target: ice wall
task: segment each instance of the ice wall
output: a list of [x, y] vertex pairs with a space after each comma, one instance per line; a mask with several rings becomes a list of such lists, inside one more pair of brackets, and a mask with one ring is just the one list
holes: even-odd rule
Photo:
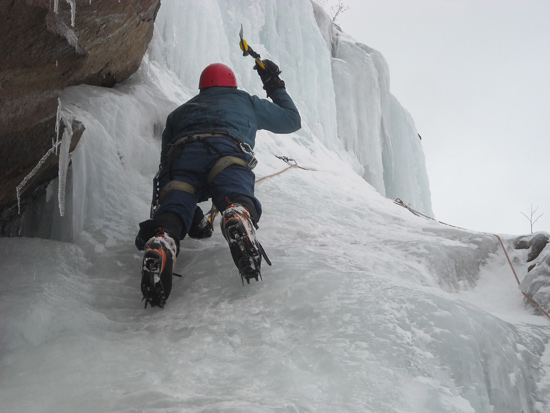
[[406, 202], [410, 202], [412, 207], [430, 216], [434, 216], [431, 205], [431, 197], [428, 177], [425, 165], [425, 159], [419, 135], [416, 130], [412, 117], [393, 95], [390, 95], [390, 138], [384, 139], [383, 158], [386, 194], [388, 198], [394, 199], [399, 198]]
[[332, 57], [333, 80], [335, 93], [338, 137], [344, 144], [346, 149], [355, 155], [364, 169], [362, 176], [382, 194], [392, 199], [400, 198], [417, 210], [432, 216], [431, 197], [423, 150], [412, 118], [390, 92], [390, 77], [388, 65], [380, 52], [356, 41], [333, 23], [330, 18], [317, 3], [313, 3], [314, 12], [319, 28]]
[[[319, 411], [395, 413], [549, 412], [548, 325], [525, 312], [515, 281], [494, 236], [447, 228], [415, 216], [382, 196], [356, 172], [363, 170], [357, 156], [327, 131], [337, 131], [335, 101], [306, 100], [309, 94], [334, 95], [330, 50], [312, 19], [309, 1], [163, 1], [155, 38], [138, 72], [127, 82], [112, 89], [86, 86], [69, 87], [61, 96], [63, 115], [72, 115], [87, 127], [72, 157], [72, 196], [66, 217], [73, 216], [75, 243], [20, 238], [0, 240], [6, 258], [0, 262], [0, 404], [5, 411], [46, 412], [199, 411], [310, 412]], [[141, 256], [132, 245], [138, 222], [148, 216], [151, 181], [158, 165], [160, 136], [167, 113], [196, 93], [198, 74], [206, 62], [221, 61], [234, 64], [241, 86], [264, 95], [250, 58], [240, 57], [234, 25], [223, 26], [225, 19], [238, 22], [241, 16], [251, 45], [280, 63], [291, 94], [298, 100], [307, 123], [299, 134], [277, 135], [261, 131], [257, 139], [258, 178], [281, 171], [286, 165], [272, 155], [291, 155], [309, 170], [293, 169], [257, 184], [256, 192], [265, 210], [258, 234], [274, 264], [263, 271], [264, 281], [243, 288], [220, 230], [207, 240], [184, 239], [176, 269], [185, 277], [177, 279], [166, 310], [143, 309], [139, 287]], [[389, 99], [379, 110], [401, 120], [403, 142], [415, 143], [410, 117]], [[393, 143], [393, 159], [408, 146], [397, 144], [393, 121], [379, 128]], [[279, 55], [262, 50], [262, 36], [280, 38]], [[308, 59], [298, 62], [288, 58], [294, 45]], [[517, 250], [511, 257], [514, 263], [525, 261]], [[312, 41], [293, 45], [299, 36]], [[321, 83], [313, 86], [305, 74]]]
[[307, 0], [247, 1], [230, 2], [206, 0], [199, 3], [186, 1], [164, 2], [160, 12], [151, 49], [151, 56], [174, 72], [191, 94], [196, 92], [197, 80], [203, 68], [216, 60], [235, 68], [240, 86], [252, 93], [265, 96], [255, 72], [251, 70], [252, 60], [235, 52], [240, 26], [243, 22], [245, 38], [262, 57], [274, 60], [283, 71], [282, 76], [301, 113], [303, 128], [297, 133], [313, 143], [318, 140], [329, 149], [348, 161], [352, 167], [382, 194], [392, 198], [399, 198], [424, 213], [432, 215], [429, 185], [422, 149], [413, 121], [389, 91], [389, 69], [382, 55], [377, 51], [357, 42], [333, 25], [329, 17], [318, 5]]
[[[199, 76], [205, 66], [214, 62], [222, 62], [233, 67], [240, 87], [259, 96], [266, 96], [253, 66], [255, 61], [249, 57], [243, 57], [238, 45], [241, 23], [247, 41], [262, 57], [274, 60], [281, 68], [283, 78], [302, 115], [302, 129], [291, 136], [277, 139], [292, 139], [299, 143], [300, 151], [307, 150], [309, 155], [327, 152], [345, 162], [385, 197], [398, 198], [424, 213], [432, 215], [429, 187], [421, 144], [411, 117], [389, 92], [389, 68], [379, 52], [355, 41], [340, 30], [317, 4], [308, 0], [292, 0], [232, 1], [204, 0], [199, 3], [189, 0], [163, 2], [156, 21], [154, 35], [140, 71], [135, 77], [156, 78], [156, 91], [146, 86], [140, 107], [134, 107], [136, 113], [145, 111], [148, 115], [133, 122], [135, 129], [126, 131], [123, 136], [115, 136], [116, 125], [98, 125], [98, 118], [90, 120], [85, 135], [104, 133], [111, 137], [112, 148], [103, 148], [107, 155], [97, 161], [106, 164], [91, 176], [86, 172], [91, 150], [79, 147], [74, 154], [75, 206], [72, 211], [73, 233], [77, 234], [89, 224], [96, 225], [104, 220], [104, 209], [114, 202], [107, 188], [102, 197], [89, 196], [97, 184], [102, 189], [114, 183], [101, 175], [116, 167], [124, 171], [124, 162], [129, 162], [128, 150], [151, 146], [148, 137], [161, 132], [166, 114], [197, 93]], [[130, 107], [124, 94], [113, 91], [105, 95], [119, 103], [121, 110]], [[67, 101], [72, 101], [70, 94], [97, 92], [66, 91]], [[128, 136], [139, 137], [139, 144], [126, 141]], [[269, 155], [276, 154], [276, 148], [269, 148]], [[154, 100], [163, 101], [163, 105], [151, 104]], [[147, 160], [144, 165], [154, 165], [155, 161]], [[99, 144], [83, 142], [82, 147]], [[116, 216], [117, 206], [110, 208]], [[260, 146], [257, 150], [261, 153], [265, 147]], [[83, 108], [71, 108], [76, 112]], [[156, 131], [149, 125], [156, 125]]]
[[264, 58], [271, 59], [279, 65], [288, 90], [299, 108], [302, 116], [306, 121], [300, 133], [309, 139], [318, 138], [329, 148], [337, 150], [343, 147], [334, 139], [337, 134], [335, 97], [331, 77], [330, 53], [318, 31], [309, 0], [249, 1], [227, 1], [206, 0], [199, 3], [192, 1], [165, 1], [160, 9], [151, 49], [151, 57], [173, 71], [191, 93], [196, 94], [200, 74], [206, 65], [215, 62], [227, 64], [234, 69], [240, 87], [252, 93], [265, 97], [258, 75], [252, 68], [254, 64], [253, 58], [242, 56], [238, 45], [240, 28], [243, 23], [245, 40]]

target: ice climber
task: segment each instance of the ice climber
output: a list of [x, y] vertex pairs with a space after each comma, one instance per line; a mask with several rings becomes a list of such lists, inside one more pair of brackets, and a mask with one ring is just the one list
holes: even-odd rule
[[221, 230], [229, 245], [233, 260], [242, 278], [248, 282], [252, 278], [258, 280], [262, 257], [267, 258], [254, 233], [262, 212], [260, 203], [254, 195], [255, 174], [250, 170], [257, 164], [252, 151], [257, 130], [263, 129], [278, 133], [290, 133], [300, 129], [301, 123], [299, 112], [286, 90], [277, 65], [269, 60], [263, 60], [265, 68], [254, 65], [272, 102], [238, 89], [235, 75], [229, 67], [219, 63], [211, 64], [204, 69], [199, 80], [199, 94], [177, 108], [168, 116], [162, 138], [160, 166], [156, 181], [158, 191], [158, 206], [152, 214], [152, 218], [140, 223], [140, 230], [136, 239], [136, 246], [141, 250], [145, 250], [142, 269], [141, 289], [146, 305], [163, 307], [171, 291], [173, 270], [179, 250], [179, 242], [188, 234], [193, 237], [206, 237], [211, 235], [209, 224], [196, 204], [210, 198], [221, 214]]

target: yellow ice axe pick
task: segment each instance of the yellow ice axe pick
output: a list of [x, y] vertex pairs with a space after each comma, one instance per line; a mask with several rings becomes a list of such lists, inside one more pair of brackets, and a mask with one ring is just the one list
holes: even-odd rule
[[241, 28], [239, 34], [240, 38], [240, 42], [239, 43], [240, 47], [243, 52], [243, 56], [251, 55], [256, 61], [259, 67], [263, 69], [267, 69], [261, 60], [260, 55], [254, 51], [251, 47], [249, 47], [246, 41], [243, 37], [243, 26], [241, 23]]

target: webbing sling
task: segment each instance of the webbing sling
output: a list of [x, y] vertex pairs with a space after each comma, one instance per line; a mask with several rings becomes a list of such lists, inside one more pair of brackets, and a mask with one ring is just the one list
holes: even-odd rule
[[[226, 156], [219, 159], [212, 168], [207, 178], [207, 183], [210, 185], [217, 175], [231, 165], [239, 165], [250, 169], [249, 163], [239, 158], [231, 156]], [[161, 203], [167, 194], [172, 191], [179, 191], [186, 192], [196, 197], [196, 192], [194, 186], [182, 181], [172, 180], [165, 185], [160, 192], [159, 199]]]
[[209, 173], [207, 178], [207, 182], [209, 186], [216, 176], [228, 167], [235, 164], [251, 169], [249, 163], [239, 158], [232, 156], [224, 156], [219, 159], [215, 164]]
[[165, 197], [169, 192], [174, 191], [179, 191], [186, 192], [190, 194], [196, 198], [195, 189], [192, 185], [182, 181], [172, 180], [165, 185], [160, 192], [159, 198], [159, 202], [162, 202]]
[[199, 141], [205, 145], [204, 138], [221, 137], [229, 137], [235, 139], [226, 134], [216, 133], [197, 133], [199, 134], [187, 135], [182, 136], [184, 137], [179, 138], [173, 143], [168, 145], [170, 146], [165, 159], [170, 160], [175, 150], [180, 147], [183, 147], [185, 144]]

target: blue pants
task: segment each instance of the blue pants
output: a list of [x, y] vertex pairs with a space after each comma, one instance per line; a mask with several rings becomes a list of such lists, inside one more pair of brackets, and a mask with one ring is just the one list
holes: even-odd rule
[[206, 143], [196, 141], [186, 144], [180, 148], [175, 148], [172, 158], [164, 168], [159, 177], [160, 189], [171, 180], [183, 181], [193, 186], [195, 190], [195, 196], [183, 191], [171, 191], [163, 198], [160, 208], [156, 211], [154, 219], [168, 212], [176, 213], [181, 219], [183, 226], [180, 236], [180, 240], [184, 238], [190, 228], [196, 204], [211, 198], [216, 208], [222, 213], [231, 203], [240, 203], [249, 209], [254, 222], [258, 221], [261, 215], [261, 204], [254, 195], [255, 174], [249, 169], [240, 165], [231, 165], [222, 171], [208, 185], [207, 180], [208, 175], [215, 164], [222, 156], [235, 156], [248, 162], [251, 156], [242, 152], [231, 138], [219, 137], [205, 139]]

